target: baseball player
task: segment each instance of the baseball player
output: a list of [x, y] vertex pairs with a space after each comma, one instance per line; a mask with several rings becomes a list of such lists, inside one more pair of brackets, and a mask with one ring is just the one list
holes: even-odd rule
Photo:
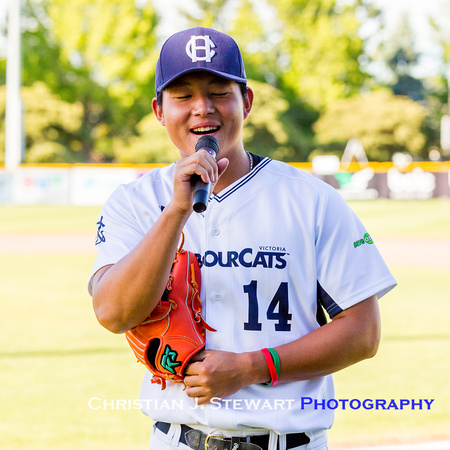
[[[199, 448], [220, 449], [327, 449], [327, 431], [333, 423], [333, 409], [322, 408], [334, 395], [332, 373], [376, 354], [379, 343], [380, 327], [378, 299], [394, 287], [396, 283], [364, 227], [336, 190], [310, 175], [287, 164], [246, 152], [242, 140], [242, 126], [252, 107], [253, 93], [247, 82], [239, 48], [230, 36], [211, 29], [198, 27], [174, 34], [163, 44], [156, 70], [156, 97], [153, 101], [153, 111], [180, 153], [180, 159], [169, 166], [153, 170], [136, 181], [118, 188], [103, 207], [98, 224], [97, 257], [89, 284], [95, 312], [100, 323], [114, 333], [124, 333], [141, 323], [161, 300], [182, 232], [186, 249], [196, 254], [201, 266], [201, 297], [204, 319], [215, 331], [206, 331], [206, 348], [192, 358], [185, 372], [184, 384], [168, 382], [166, 389], [151, 383], [151, 374], [146, 371], [141, 390], [142, 410], [154, 421], [149, 447], [154, 450]], [[198, 178], [213, 189], [206, 210], [198, 213], [193, 211], [193, 191]], [[206, 149], [194, 150], [203, 135], [214, 137], [220, 146], [217, 157]]]

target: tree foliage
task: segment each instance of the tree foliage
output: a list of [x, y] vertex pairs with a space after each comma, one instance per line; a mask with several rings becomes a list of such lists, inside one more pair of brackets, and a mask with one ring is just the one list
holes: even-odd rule
[[448, 21], [450, 16], [450, 0], [443, 0], [442, 5], [442, 11], [440, 15], [435, 18], [430, 18], [430, 23], [434, 31], [434, 39], [437, 45], [441, 48], [442, 54], [442, 69], [443, 75], [450, 70], [450, 29], [448, 25]]
[[[387, 84], [399, 97], [381, 91], [361, 97], [362, 91], [382, 85], [363, 71], [364, 61], [370, 60], [359, 31], [361, 23], [378, 13], [369, 0], [193, 0], [183, 12], [190, 25], [209, 26], [230, 33], [240, 46], [255, 99], [253, 110], [244, 125], [244, 144], [247, 150], [287, 161], [307, 160], [312, 150], [342, 152], [348, 139], [356, 134], [360, 136], [371, 160], [387, 159], [395, 151], [409, 151], [418, 157], [425, 156], [427, 146], [438, 145], [440, 120], [448, 97], [447, 75], [450, 51], [448, 27], [443, 14], [432, 21], [438, 47], [442, 52], [442, 76], [426, 82], [414, 78], [413, 71], [420, 56], [414, 50], [413, 37], [404, 20], [396, 32], [385, 40], [377, 56], [393, 75]], [[168, 162], [178, 158], [178, 153], [151, 111], [155, 66], [160, 44], [157, 33], [159, 20], [151, 0], [75, 0], [25, 0], [22, 28], [24, 102], [26, 109], [26, 160], [36, 162]], [[5, 83], [5, 57], [0, 54], [0, 85]], [[4, 149], [4, 133], [0, 129], [0, 146]], [[403, 95], [422, 100], [421, 104], [407, 99]], [[450, 0], [444, 0], [442, 4], [450, 9]], [[4, 117], [0, 99], [0, 123]]]
[[388, 90], [379, 90], [368, 95], [358, 96], [337, 102], [330, 106], [315, 124], [315, 128], [319, 151], [335, 153], [341, 155], [349, 139], [355, 137], [360, 139], [369, 159], [377, 161], [390, 160], [394, 152], [409, 152], [418, 157], [423, 155], [426, 138], [422, 130], [426, 116], [426, 109], [421, 105], [405, 96], [396, 96]]
[[413, 73], [420, 60], [421, 56], [415, 49], [415, 41], [413, 32], [408, 15], [404, 14], [401, 18], [398, 25], [388, 37], [381, 42], [377, 50], [376, 56], [385, 66], [390, 78], [388, 85], [396, 95], [403, 95], [417, 101], [425, 99], [425, 90], [422, 81], [414, 77]]
[[114, 156], [114, 160], [121, 163], [169, 163], [179, 159], [179, 154], [177, 149], [170, 140], [165, 129], [157, 120], [153, 113], [150, 113], [141, 120], [137, 126], [138, 135], [125, 139], [116, 139], [113, 146]]
[[284, 97], [281, 91], [266, 83], [250, 80], [249, 85], [255, 93], [253, 108], [244, 125], [243, 135], [244, 145], [247, 150], [263, 156], [267, 156], [286, 161], [305, 161], [313, 145], [313, 137], [307, 128], [303, 128], [296, 123], [296, 117], [289, 103]]
[[[199, 9], [216, 12], [211, 18], [208, 14], [197, 23], [206, 26], [216, 26], [233, 35], [241, 46], [245, 61], [252, 78], [272, 83], [283, 90], [287, 90], [307, 104], [318, 110], [338, 99], [353, 95], [363, 84], [366, 76], [361, 70], [358, 59], [363, 53], [363, 41], [358, 34], [360, 24], [355, 10], [367, 9], [367, 15], [373, 14], [373, 10], [361, 0], [350, 2], [343, 2], [336, 0], [269, 0], [262, 2], [247, 0], [240, 0], [233, 16], [227, 23], [222, 19], [224, 10], [230, 7], [230, 1], [222, 0], [195, 0]], [[261, 19], [265, 14], [271, 16], [271, 25], [263, 24]]]
[[320, 110], [339, 99], [348, 97], [357, 92], [364, 82], [365, 77], [360, 68], [359, 59], [363, 52], [363, 41], [358, 33], [360, 25], [356, 13], [356, 7], [365, 8], [361, 1], [341, 2], [334, 0], [269, 0], [276, 10], [281, 26], [281, 40], [279, 46], [281, 71], [278, 75], [283, 85], [289, 88], [307, 103]]
[[[430, 89], [433, 100], [442, 107], [436, 107], [435, 109], [440, 114], [446, 113], [450, 115], [450, 105], [448, 104], [450, 96], [450, 29], [448, 25], [448, 20], [450, 17], [450, 0], [444, 0], [442, 6], [442, 14], [436, 18], [430, 18], [430, 22], [433, 32], [433, 40], [442, 55], [442, 63], [440, 69], [440, 76], [437, 76], [431, 83]], [[447, 106], [445, 111], [445, 105]]]
[[48, 15], [53, 24], [52, 33], [59, 45], [63, 60], [69, 61], [73, 68], [87, 70], [91, 79], [96, 81], [100, 86], [104, 86], [111, 97], [117, 99], [124, 107], [131, 107], [145, 93], [153, 74], [157, 56], [155, 28], [158, 20], [150, 2], [141, 8], [136, 7], [135, 0], [78, 0], [74, 3], [63, 0], [52, 0], [48, 6]]
[[238, 43], [241, 50], [246, 69], [246, 72], [249, 79], [267, 82], [275, 86], [278, 67], [279, 52], [277, 47], [279, 43], [279, 35], [270, 27], [261, 15], [261, 5], [265, 9], [269, 7], [251, 0], [240, 0], [226, 30], [231, 34]]
[[[24, 85], [32, 85], [37, 81], [43, 81], [55, 93], [68, 102], [81, 104], [83, 113], [80, 126], [76, 133], [82, 148], [77, 155], [84, 161], [98, 161], [111, 160], [113, 154], [111, 146], [115, 136], [130, 136], [134, 134], [136, 125], [150, 109], [153, 92], [154, 69], [157, 57], [156, 42], [156, 27], [158, 19], [152, 4], [148, 3], [142, 7], [137, 7], [134, 0], [79, 0], [72, 2], [57, 0], [44, 1], [28, 0], [24, 13], [27, 27], [23, 35], [23, 75]], [[70, 144], [65, 142], [67, 149], [71, 151]]]
[[198, 26], [222, 29], [226, 26], [227, 20], [225, 12], [225, 8], [229, 6], [231, 0], [195, 0], [195, 2], [189, 5], [189, 9], [184, 10], [184, 14], [188, 21], [193, 26]]
[[[22, 95], [25, 109], [24, 122], [26, 147], [27, 149], [25, 162], [36, 163], [36, 162], [55, 163], [75, 162], [81, 160], [77, 155], [83, 147], [76, 134], [82, 122], [83, 109], [81, 103], [69, 103], [62, 100], [56, 95], [52, 93], [44, 82], [37, 82], [32, 86], [27, 86], [22, 89]], [[0, 91], [0, 118], [4, 118], [5, 112], [6, 86], [1, 86]], [[4, 127], [2, 123], [0, 134], [0, 145], [4, 143]], [[4, 161], [3, 145], [1, 145], [1, 160]]]

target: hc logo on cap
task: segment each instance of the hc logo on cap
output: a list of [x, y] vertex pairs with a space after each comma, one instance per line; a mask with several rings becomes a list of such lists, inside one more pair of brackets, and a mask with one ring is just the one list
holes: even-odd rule
[[[206, 36], [191, 36], [191, 38], [188, 42], [186, 46], [186, 53], [191, 59], [193, 63], [200, 61], [210, 62], [216, 53], [213, 48], [217, 47], [212, 41], [209, 36], [205, 35]], [[201, 52], [199, 56], [199, 51]]]
[[202, 70], [239, 83], [247, 83], [243, 61], [238, 45], [231, 37], [226, 34], [210, 28], [196, 27], [176, 33], [167, 39], [163, 45], [157, 62], [155, 76], [155, 90], [158, 94], [177, 78], [187, 73]]

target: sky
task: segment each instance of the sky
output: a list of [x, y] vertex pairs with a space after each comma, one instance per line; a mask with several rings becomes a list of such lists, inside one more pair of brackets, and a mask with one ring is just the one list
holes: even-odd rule
[[[431, 76], [438, 70], [436, 54], [436, 48], [433, 44], [431, 34], [431, 30], [428, 24], [428, 16], [439, 16], [439, 6], [446, 0], [373, 0], [375, 4], [381, 8], [383, 13], [386, 25], [386, 34], [391, 29], [395, 27], [404, 13], [408, 14], [416, 39], [416, 50], [423, 53], [422, 63], [416, 76]], [[177, 5], [185, 4], [187, 0], [156, 0], [157, 4], [164, 5], [164, 11], [174, 11]], [[7, 12], [7, 8], [10, 2], [20, 0], [0, 0], [0, 24], [4, 23]], [[173, 28], [175, 32], [181, 23], [172, 15], [168, 15], [165, 22], [165, 29], [169, 29]], [[5, 43], [0, 41], [0, 52], [5, 54]], [[450, 16], [447, 22], [450, 23]]]
[[[442, 10], [440, 7], [444, 2], [444, 0], [374, 0], [374, 4], [380, 7], [382, 11], [386, 25], [386, 33], [393, 29], [399, 22], [404, 14], [408, 15], [415, 37], [415, 49], [422, 54], [421, 62], [421, 66], [418, 70], [416, 76], [421, 77], [432, 76], [439, 70], [437, 49], [433, 41], [432, 30], [428, 22], [429, 17], [438, 17]], [[450, 16], [446, 20], [450, 26]]]

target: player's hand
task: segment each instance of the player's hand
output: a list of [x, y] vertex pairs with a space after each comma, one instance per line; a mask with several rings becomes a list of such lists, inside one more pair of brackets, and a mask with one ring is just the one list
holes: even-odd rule
[[188, 396], [195, 399], [198, 405], [208, 404], [213, 398], [226, 398], [239, 390], [249, 384], [245, 375], [245, 369], [248, 364], [245, 353], [240, 354], [214, 350], [205, 350], [195, 355], [187, 367], [185, 374], [184, 383], [186, 387], [185, 391]]
[[210, 183], [214, 186], [228, 166], [228, 161], [225, 157], [216, 162], [215, 158], [209, 154], [206, 150], [201, 150], [181, 159], [176, 162], [174, 176], [174, 192], [171, 204], [183, 212], [192, 212], [193, 195], [194, 183], [192, 183], [192, 177], [196, 176], [200, 176], [203, 182]]

